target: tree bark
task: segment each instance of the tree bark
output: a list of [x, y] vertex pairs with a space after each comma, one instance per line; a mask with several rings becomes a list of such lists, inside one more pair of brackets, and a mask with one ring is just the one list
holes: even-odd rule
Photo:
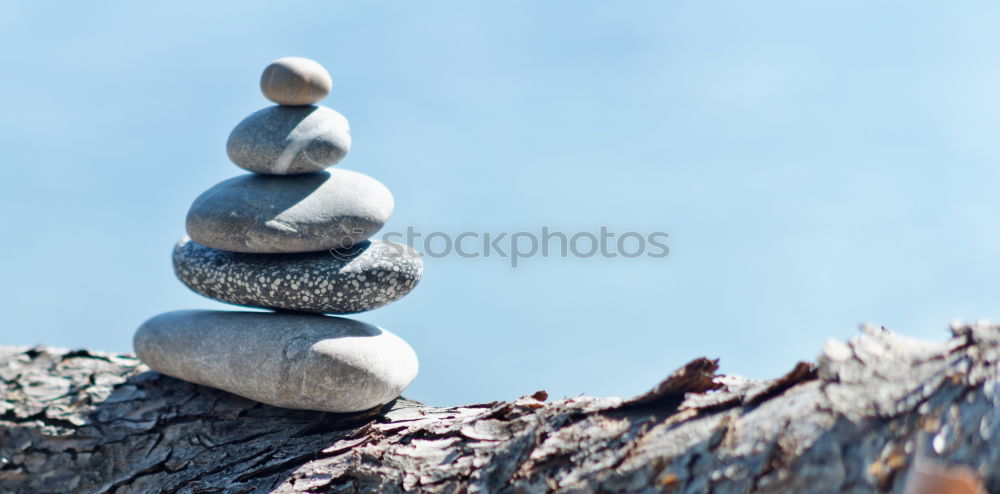
[[160, 375], [129, 356], [38, 347], [32, 349], [0, 347], [0, 492], [189, 493], [243, 492], [438, 492], [535, 493], [658, 492], [703, 493], [975, 492], [981, 488], [1000, 494], [1000, 415], [997, 408], [1000, 355], [1000, 328], [984, 325], [952, 327], [953, 337], [943, 342], [914, 341], [880, 328], [866, 328], [849, 343], [830, 341], [816, 363], [800, 363], [788, 374], [767, 382], [716, 374], [717, 362], [702, 357], [683, 366], [647, 394], [631, 399], [576, 397], [546, 403], [544, 391], [513, 401], [438, 408], [403, 399], [363, 414], [337, 414], [279, 409]]

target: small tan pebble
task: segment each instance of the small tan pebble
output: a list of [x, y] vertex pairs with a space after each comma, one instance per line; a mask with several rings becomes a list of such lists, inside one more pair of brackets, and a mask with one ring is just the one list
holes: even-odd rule
[[317, 62], [310, 59], [298, 57], [286, 57], [274, 61], [265, 68], [261, 76], [260, 85], [262, 93], [270, 100], [278, 104], [297, 106], [314, 104], [327, 96], [332, 88], [332, 80], [328, 72]]
[[918, 464], [909, 474], [906, 481], [904, 494], [987, 494], [986, 490], [979, 475], [973, 470], [965, 467], [949, 467], [930, 464], [925, 461], [923, 465]]

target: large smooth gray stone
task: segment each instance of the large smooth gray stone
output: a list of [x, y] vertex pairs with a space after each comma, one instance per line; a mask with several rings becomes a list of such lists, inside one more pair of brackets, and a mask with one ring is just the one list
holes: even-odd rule
[[418, 371], [417, 358], [410, 346], [398, 336], [374, 326], [354, 320], [318, 315], [188, 310], [164, 313], [146, 321], [136, 332], [133, 343], [137, 356], [154, 370], [173, 377], [219, 389], [275, 406], [336, 412], [354, 412], [369, 409], [392, 401], [412, 382]]
[[392, 195], [384, 185], [367, 175], [347, 170], [332, 170], [292, 176], [276, 176], [247, 174], [224, 181], [212, 187], [196, 199], [188, 213], [186, 223], [187, 234], [195, 241], [206, 246], [235, 252], [254, 253], [286, 253], [323, 251], [333, 248], [348, 248], [369, 238], [382, 228], [392, 214], [394, 203]]
[[250, 254], [229, 252], [204, 246], [185, 238], [178, 243], [173, 252], [174, 272], [182, 282], [197, 293], [220, 301], [239, 305], [307, 312], [345, 314], [367, 311], [392, 303], [409, 293], [419, 281], [423, 268], [420, 254], [404, 245], [380, 241], [364, 241], [348, 252], [322, 252], [291, 254]]
[[258, 173], [284, 175], [320, 171], [339, 162], [349, 151], [351, 139], [348, 121], [338, 112], [324, 106], [283, 106], [279, 105], [265, 108], [248, 116], [233, 129], [227, 141], [227, 154], [234, 163], [247, 170]]

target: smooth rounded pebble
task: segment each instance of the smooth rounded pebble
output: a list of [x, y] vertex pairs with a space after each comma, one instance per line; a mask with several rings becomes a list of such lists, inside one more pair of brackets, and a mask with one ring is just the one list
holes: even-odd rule
[[227, 154], [234, 163], [248, 171], [265, 174], [285, 175], [320, 171], [339, 162], [350, 151], [351, 139], [348, 121], [338, 112], [324, 106], [270, 106], [248, 116], [233, 129], [227, 141]]
[[205, 246], [234, 252], [253, 253], [287, 253], [325, 251], [332, 248], [349, 248], [369, 238], [383, 227], [391, 215], [394, 205], [392, 194], [383, 184], [364, 174], [347, 170], [333, 170], [314, 173], [286, 176], [247, 174], [226, 180], [212, 187], [196, 199], [187, 214], [186, 229], [191, 239]]
[[284, 105], [307, 105], [316, 103], [328, 95], [332, 87], [332, 80], [329, 74], [322, 65], [313, 60], [299, 57], [287, 57], [276, 60], [267, 66], [263, 72], [260, 81], [260, 88], [265, 97], [276, 103]]
[[249, 399], [280, 407], [337, 412], [355, 412], [369, 409], [391, 402], [413, 381], [418, 371], [417, 357], [411, 347], [396, 335], [366, 323], [337, 317], [300, 314], [189, 310], [164, 313], [145, 322], [135, 333], [133, 345], [138, 358], [160, 373], [191, 382], [224, 390]]
[[237, 305], [307, 312], [344, 314], [361, 312], [381, 307], [402, 298], [414, 288], [421, 277], [423, 266], [420, 254], [406, 246], [389, 242], [366, 240], [347, 252], [336, 251], [290, 254], [251, 254], [230, 252], [207, 247], [185, 238], [178, 243], [173, 252], [173, 263], [176, 276], [193, 291], [210, 298]]

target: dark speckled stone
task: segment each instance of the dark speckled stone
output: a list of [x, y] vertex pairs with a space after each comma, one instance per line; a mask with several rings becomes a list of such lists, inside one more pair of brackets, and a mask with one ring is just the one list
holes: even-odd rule
[[175, 273], [182, 282], [194, 291], [207, 297], [237, 305], [307, 312], [343, 314], [361, 312], [381, 307], [402, 298], [414, 288], [421, 277], [423, 265], [419, 253], [402, 245], [383, 241], [364, 241], [347, 253], [318, 252], [293, 254], [249, 254], [229, 252], [207, 247], [185, 238], [174, 248], [173, 259]]

